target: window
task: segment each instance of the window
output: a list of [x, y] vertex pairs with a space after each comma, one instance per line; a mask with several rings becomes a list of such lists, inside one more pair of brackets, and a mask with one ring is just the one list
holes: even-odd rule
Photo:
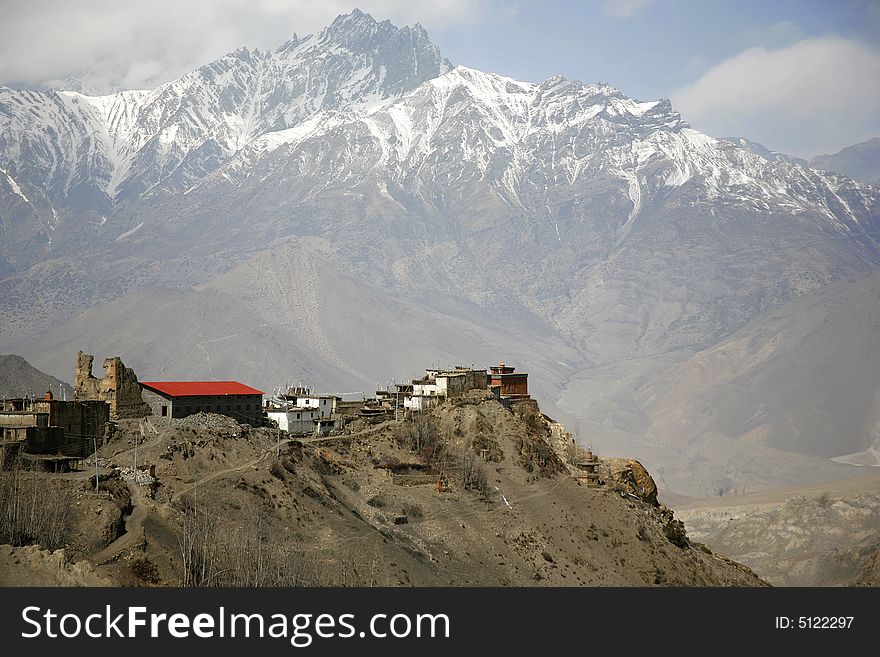
[[167, 405], [162, 405], [161, 408], [161, 416], [163, 417], [167, 417], [168, 413], [168, 409]]

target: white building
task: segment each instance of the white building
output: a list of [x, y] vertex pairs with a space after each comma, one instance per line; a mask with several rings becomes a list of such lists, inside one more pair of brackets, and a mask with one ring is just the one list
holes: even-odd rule
[[296, 396], [295, 403], [298, 408], [311, 408], [317, 410], [321, 419], [329, 419], [333, 412], [335, 404], [335, 397], [327, 395], [321, 395], [317, 396]]
[[412, 393], [407, 392], [404, 398], [404, 408], [412, 410], [423, 410], [437, 406], [443, 399], [460, 397], [471, 390], [485, 390], [487, 386], [487, 375], [485, 370], [476, 370], [471, 368], [457, 367], [449, 370], [433, 369], [428, 369], [424, 378], [412, 381]]
[[320, 417], [320, 411], [315, 408], [304, 408], [292, 407], [287, 409], [279, 408], [268, 408], [266, 411], [268, 418], [277, 422], [280, 429], [293, 434], [310, 434], [316, 431]]
[[287, 392], [283, 394], [276, 394], [275, 402], [280, 406], [295, 406], [299, 408], [312, 408], [318, 410], [322, 420], [329, 420], [335, 409], [336, 397], [331, 395], [313, 394], [309, 388], [301, 386], [287, 388]]
[[433, 379], [426, 379], [418, 382], [413, 382], [413, 389], [412, 394], [404, 398], [404, 408], [419, 411], [428, 409], [438, 405], [441, 400], [438, 387], [436, 383]]
[[404, 398], [403, 405], [405, 409], [420, 411], [429, 409], [435, 407], [442, 401], [442, 397], [435, 394], [429, 395], [418, 395], [414, 394]]

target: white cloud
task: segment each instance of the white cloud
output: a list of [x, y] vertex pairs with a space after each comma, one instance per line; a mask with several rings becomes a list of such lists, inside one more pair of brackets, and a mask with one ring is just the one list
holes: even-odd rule
[[605, 14], [611, 16], [621, 18], [627, 18], [632, 16], [645, 7], [652, 3], [654, 0], [605, 0]]
[[880, 133], [880, 50], [875, 46], [837, 36], [805, 39], [780, 49], [750, 48], [713, 66], [694, 82], [672, 94], [672, 100], [685, 119], [697, 128], [716, 136], [744, 136], [777, 150], [804, 157], [834, 151]]
[[387, 18], [399, 26], [420, 22], [429, 30], [484, 20], [500, 14], [496, 0], [440, 0], [429, 3], [415, 3], [408, 0], [363, 0], [356, 2], [341, 0], [153, 0], [146, 2], [121, 2], [117, 0], [33, 0], [29, 2], [5, 3], [0, 29], [3, 56], [0, 60], [0, 82], [48, 84], [76, 74], [95, 87], [143, 88], [165, 82], [242, 46], [274, 49], [297, 32], [300, 36], [320, 30], [340, 14], [349, 12], [356, 6], [380, 21]]

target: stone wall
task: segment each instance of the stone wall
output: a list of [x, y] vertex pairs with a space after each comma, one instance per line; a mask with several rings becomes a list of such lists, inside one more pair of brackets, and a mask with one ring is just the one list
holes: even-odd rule
[[110, 403], [110, 419], [140, 418], [151, 414], [150, 408], [142, 399], [140, 386], [133, 370], [125, 366], [119, 357], [106, 358], [103, 364], [105, 374], [99, 379], [92, 375], [94, 356], [78, 351], [75, 381], [75, 397], [80, 400], [100, 400]]
[[109, 403], [102, 401], [67, 401], [46, 399], [27, 402], [27, 410], [17, 411], [0, 411], [0, 434], [4, 440], [23, 440], [22, 451], [29, 454], [57, 454], [80, 457], [92, 453], [96, 445], [105, 445], [112, 435], [112, 425], [109, 419]]
[[49, 427], [59, 427], [63, 429], [68, 440], [72, 442], [76, 441], [85, 442], [91, 451], [94, 439], [100, 445], [106, 443], [112, 435], [108, 403], [96, 400], [63, 401], [59, 400], [37, 400], [34, 405], [35, 411], [49, 413]]
[[173, 412], [173, 404], [172, 400], [168, 399], [149, 389], [142, 388], [141, 393], [143, 401], [150, 407], [152, 415], [156, 417], [162, 417], [161, 408], [166, 405], [166, 417], [174, 417]]
[[463, 371], [438, 374], [435, 379], [438, 388], [438, 392], [450, 398], [456, 398], [461, 396], [472, 390], [482, 390], [486, 388], [488, 383], [488, 377], [486, 371], [476, 370]]

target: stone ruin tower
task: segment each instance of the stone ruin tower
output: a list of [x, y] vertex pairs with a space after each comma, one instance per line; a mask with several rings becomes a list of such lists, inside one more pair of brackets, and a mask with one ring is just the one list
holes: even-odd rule
[[78, 351], [75, 381], [75, 398], [82, 400], [100, 400], [108, 402], [110, 406], [110, 420], [144, 417], [151, 414], [150, 408], [142, 399], [140, 386], [133, 370], [125, 366], [119, 356], [105, 359], [103, 364], [104, 376], [99, 379], [92, 375], [94, 356]]

